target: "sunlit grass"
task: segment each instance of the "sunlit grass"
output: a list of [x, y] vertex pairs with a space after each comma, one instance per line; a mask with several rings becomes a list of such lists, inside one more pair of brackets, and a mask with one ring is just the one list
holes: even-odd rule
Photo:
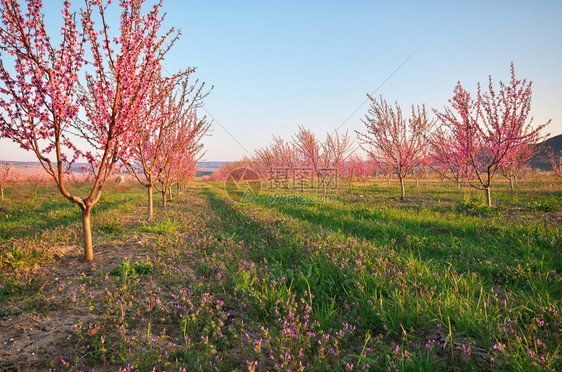
[[409, 183], [406, 202], [399, 201], [397, 186], [378, 179], [376, 185], [353, 184], [353, 194], [343, 187], [328, 198], [314, 192], [297, 193], [301, 197], [271, 199], [272, 191], [263, 191], [253, 203], [234, 204], [219, 184], [195, 184], [187, 193], [170, 201], [167, 209], [155, 208], [155, 221], [145, 222], [145, 193], [141, 187], [109, 188], [92, 219], [97, 259], [70, 279], [53, 278], [52, 270], [64, 272], [64, 266], [56, 254], [58, 246], [80, 245], [79, 210], [45, 188], [29, 200], [24, 191], [10, 191], [8, 202], [0, 206], [0, 234], [1, 264], [0, 315], [35, 313], [78, 317], [73, 331], [42, 356], [42, 368], [85, 369], [101, 366], [111, 370], [381, 370], [506, 369], [511, 370], [560, 369], [560, 311], [562, 303], [561, 213], [555, 207], [562, 204], [560, 188], [532, 183], [512, 192], [503, 184], [494, 191], [494, 208], [484, 207], [482, 195], [464, 186], [460, 191], [452, 185], [423, 181], [417, 189]]

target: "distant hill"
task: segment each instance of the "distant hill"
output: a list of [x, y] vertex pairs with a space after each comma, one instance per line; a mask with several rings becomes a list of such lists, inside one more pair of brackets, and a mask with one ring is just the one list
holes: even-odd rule
[[[223, 161], [202, 161], [197, 163], [197, 170], [203, 172], [213, 172], [219, 168], [224, 165], [233, 162]], [[9, 161], [9, 163], [13, 163], [16, 166], [20, 168], [30, 168], [39, 167], [40, 163], [36, 161]], [[79, 172], [80, 166], [87, 166], [87, 163], [74, 163], [72, 166], [72, 171]]]
[[[41, 167], [41, 164], [37, 161], [8, 161], [6, 162], [11, 163], [15, 166], [19, 168], [23, 168], [25, 169], [32, 168]], [[76, 172], [81, 172], [80, 168], [85, 167], [89, 164], [85, 163], [78, 163], [78, 162], [72, 164], [71, 171]]]
[[544, 141], [543, 145], [546, 147], [550, 147], [556, 151], [558, 151], [562, 150], [562, 134], [555, 136], [548, 139]]
[[196, 175], [197, 177], [210, 175], [224, 165], [232, 162], [218, 161], [200, 161], [202, 162], [197, 162], [197, 170]]
[[551, 170], [551, 165], [547, 155], [549, 150], [552, 149], [556, 153], [560, 153], [562, 150], [562, 134], [549, 138], [539, 145], [540, 151], [530, 160], [530, 164], [532, 168], [537, 168], [543, 170]]
[[201, 162], [197, 162], [197, 169], [200, 170], [216, 170], [226, 164], [232, 163], [233, 162], [223, 161], [199, 161]]

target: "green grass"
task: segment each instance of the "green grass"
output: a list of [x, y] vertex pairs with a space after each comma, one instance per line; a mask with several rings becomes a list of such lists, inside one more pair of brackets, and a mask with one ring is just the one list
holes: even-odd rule
[[154, 265], [149, 261], [144, 262], [138, 261], [132, 264], [128, 258], [125, 258], [119, 265], [110, 271], [111, 274], [118, 277], [122, 280], [126, 280], [132, 277], [140, 275], [144, 275], [149, 273], [153, 271]]
[[[53, 247], [80, 243], [79, 215], [54, 193], [44, 189], [34, 200], [18, 199], [14, 190], [0, 209], [0, 270], [10, 274], [1, 278], [0, 314], [48, 313], [50, 317], [77, 317], [75, 330], [42, 355], [42, 367], [73, 368], [104, 366], [109, 369], [160, 370], [255, 370], [412, 370], [561, 370], [560, 311], [562, 307], [562, 216], [557, 206], [562, 205], [560, 186], [547, 183], [524, 184], [512, 192], [503, 183], [493, 190], [493, 208], [484, 207], [483, 196], [473, 190], [422, 182], [419, 188], [408, 186], [406, 202], [398, 200], [398, 188], [383, 181], [374, 185], [355, 184], [353, 196], [344, 188], [326, 197], [310, 192], [281, 195], [264, 190], [252, 204], [236, 204], [230, 200], [220, 184], [198, 184], [163, 209], [155, 207], [155, 221], [144, 222], [144, 190], [139, 186], [123, 190], [109, 189], [92, 219], [96, 249], [94, 265], [75, 265], [73, 271], [53, 255]], [[71, 278], [63, 283], [53, 277], [66, 270]]]
[[171, 220], [165, 220], [167, 221], [148, 222], [143, 225], [143, 230], [150, 233], [162, 235], [175, 233], [177, 228], [177, 224]]

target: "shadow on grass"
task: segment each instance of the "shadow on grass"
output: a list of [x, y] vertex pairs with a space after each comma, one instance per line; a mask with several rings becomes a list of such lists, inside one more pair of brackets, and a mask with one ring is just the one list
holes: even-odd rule
[[280, 263], [286, 266], [298, 266], [302, 258], [302, 252], [294, 247], [288, 240], [278, 234], [278, 228], [275, 223], [268, 226], [253, 220], [251, 218], [235, 208], [225, 199], [207, 189], [202, 191], [209, 202], [212, 208], [221, 219], [223, 223], [220, 227], [221, 232], [219, 239], [223, 237], [230, 237], [237, 241], [244, 240], [245, 244], [253, 248], [249, 251], [249, 258], [256, 263], [262, 263], [264, 258], [270, 261]]
[[[411, 210], [412, 214], [408, 216], [391, 209], [381, 208], [370, 208], [361, 203], [353, 205], [336, 203], [316, 203], [312, 204], [294, 203], [271, 203], [266, 196], [262, 195], [254, 202], [263, 207], [272, 208], [284, 214], [332, 231], [359, 238], [364, 238], [380, 246], [386, 245], [400, 252], [408, 253], [423, 260], [434, 260], [446, 269], [451, 265], [459, 272], [477, 272], [495, 282], [512, 284], [518, 281], [525, 282], [525, 275], [521, 275], [521, 266], [530, 263], [532, 271], [547, 272], [553, 270], [559, 274], [562, 270], [561, 261], [555, 257], [560, 243], [560, 237], [552, 237], [550, 242], [537, 236], [531, 229], [525, 228], [508, 230], [494, 226], [490, 220], [482, 221], [475, 221], [468, 226], [462, 226], [454, 221], [454, 213], [440, 217], [443, 221], [429, 221], [435, 217], [425, 219], [419, 215], [419, 211]], [[475, 214], [474, 218], [487, 218]], [[433, 213], [430, 209], [423, 213]]]
[[[281, 218], [272, 217], [265, 220], [253, 216], [252, 208], [238, 208], [214, 190], [205, 189], [203, 193], [217, 216], [216, 236], [219, 240], [230, 239], [239, 242], [243, 241], [243, 252], [237, 253], [255, 263], [257, 267], [267, 266], [266, 271], [271, 274], [276, 284], [260, 288], [256, 295], [262, 299], [255, 307], [261, 309], [257, 314], [264, 319], [272, 319], [272, 311], [280, 299], [286, 301], [291, 294], [296, 294], [297, 298], [307, 298], [314, 312], [315, 316], [325, 330], [341, 327], [342, 304], [344, 300], [352, 301], [348, 293], [351, 287], [350, 280], [353, 276], [347, 268], [343, 269], [324, 255], [310, 252], [303, 248], [302, 241], [295, 237], [296, 231], [285, 225], [287, 219], [281, 214], [274, 214]], [[308, 293], [314, 293], [314, 300]], [[242, 282], [249, 282], [248, 278]]]
[[[15, 190], [10, 197], [0, 204], [0, 239], [19, 238], [39, 234], [45, 231], [74, 224], [81, 224], [81, 210], [77, 205], [67, 200], [54, 189], [40, 189], [37, 196], [25, 190]], [[94, 229], [96, 224], [96, 217], [106, 212], [124, 207], [129, 203], [139, 200], [140, 196], [137, 189], [119, 192], [110, 192], [108, 196], [103, 195], [92, 211], [92, 221]]]

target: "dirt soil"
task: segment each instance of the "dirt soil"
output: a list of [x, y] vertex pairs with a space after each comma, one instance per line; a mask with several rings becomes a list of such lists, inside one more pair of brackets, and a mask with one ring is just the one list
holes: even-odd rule
[[[67, 340], [74, 332], [74, 325], [79, 321], [86, 323], [95, 322], [95, 316], [91, 315], [83, 302], [71, 300], [71, 293], [79, 292], [80, 282], [94, 277], [94, 271], [91, 264], [85, 263], [82, 259], [82, 248], [78, 246], [53, 247], [54, 262], [42, 267], [38, 274], [43, 285], [40, 293], [29, 295], [16, 301], [0, 304], [0, 372], [9, 371], [59, 371], [61, 359], [71, 360], [76, 353]], [[116, 267], [127, 257], [133, 262], [155, 255], [150, 250], [144, 249], [142, 240], [137, 237], [120, 246], [102, 243], [95, 245], [95, 267], [107, 269]], [[94, 370], [105, 370], [101, 367]], [[64, 285], [64, 290], [59, 289]]]

